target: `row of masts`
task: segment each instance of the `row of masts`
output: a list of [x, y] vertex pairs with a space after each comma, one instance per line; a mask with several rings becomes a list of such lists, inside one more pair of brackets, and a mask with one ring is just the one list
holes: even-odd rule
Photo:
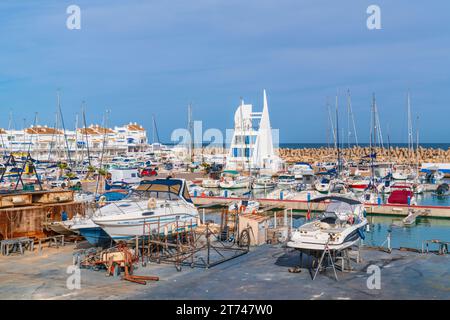
[[[335, 109], [336, 111], [334, 119], [328, 97], [326, 103], [328, 128], [327, 133], [327, 144], [330, 148], [330, 131], [331, 131], [335, 150], [336, 149], [343, 148], [346, 142], [348, 148], [354, 146], [359, 147], [358, 137], [357, 133], [356, 124], [353, 111], [350, 92], [348, 89], [347, 94], [347, 134], [346, 140], [339, 141], [339, 147], [338, 144], [338, 133], [343, 137], [345, 137], [344, 128], [341, 128], [339, 132], [338, 131], [337, 115], [338, 109], [338, 94], [335, 98]], [[383, 136], [377, 103], [375, 96], [373, 93], [371, 105], [370, 119], [369, 148], [376, 147], [385, 148], [385, 142]], [[415, 144], [418, 148], [418, 130], [416, 130], [416, 137], [414, 137], [414, 134], [412, 118], [410, 94], [408, 92], [407, 97], [407, 123], [408, 125], [407, 140], [408, 151], [414, 152]], [[388, 124], [388, 143], [388, 147], [390, 146], [389, 123]], [[416, 126], [418, 126], [418, 116], [417, 118]]]

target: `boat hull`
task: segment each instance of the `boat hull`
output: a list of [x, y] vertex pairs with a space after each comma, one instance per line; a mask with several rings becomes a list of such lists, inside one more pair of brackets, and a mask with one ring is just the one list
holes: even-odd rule
[[112, 241], [111, 242], [111, 238], [102, 228], [98, 227], [90, 227], [88, 228], [82, 228], [78, 229], [79, 233], [93, 246], [100, 247], [105, 247], [110, 245]]

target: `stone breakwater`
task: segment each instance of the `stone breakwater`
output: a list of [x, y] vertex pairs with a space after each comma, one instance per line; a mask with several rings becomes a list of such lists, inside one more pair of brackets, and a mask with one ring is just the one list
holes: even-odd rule
[[[446, 150], [438, 148], [424, 148], [420, 147], [412, 153], [408, 148], [392, 147], [390, 149], [386, 148], [374, 148], [377, 155], [377, 161], [394, 162], [400, 164], [411, 164], [428, 162], [433, 163], [443, 163], [450, 162], [450, 148]], [[335, 148], [320, 147], [322, 148], [311, 148], [293, 149], [285, 148], [279, 149], [279, 154], [281, 158], [290, 163], [295, 162], [307, 162], [312, 163], [328, 161], [335, 161], [337, 157], [337, 152]], [[368, 147], [354, 147], [352, 148], [345, 148], [341, 149], [341, 156], [348, 161], [358, 161], [371, 154], [371, 149]]]

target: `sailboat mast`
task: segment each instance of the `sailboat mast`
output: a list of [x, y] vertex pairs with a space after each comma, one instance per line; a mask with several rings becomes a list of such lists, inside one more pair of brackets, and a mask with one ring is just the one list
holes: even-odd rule
[[336, 115], [336, 139], [337, 153], [337, 157], [338, 165], [337, 167], [339, 176], [341, 169], [341, 162], [339, 142], [339, 127], [338, 108], [338, 95], [336, 95], [336, 111], [335, 109]]
[[84, 133], [86, 142], [86, 147], [87, 151], [88, 161], [89, 166], [91, 166], [91, 160], [89, 146], [88, 136], [87, 129], [86, 120], [85, 107], [85, 103], [83, 100], [83, 106], [82, 110], [83, 120]]
[[58, 90], [57, 94], [57, 98], [58, 108], [61, 119], [61, 123], [63, 130], [64, 138], [67, 151], [67, 155], [69, 166], [70, 166], [72, 161], [71, 160], [70, 151], [67, 137], [66, 132], [63, 115], [62, 112], [60, 100], [60, 93]]

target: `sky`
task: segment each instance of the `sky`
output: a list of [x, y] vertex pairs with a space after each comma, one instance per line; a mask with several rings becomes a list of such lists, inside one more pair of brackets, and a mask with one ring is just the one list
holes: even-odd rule
[[[49, 0], [35, 1], [1, 0], [0, 8], [0, 127], [8, 128], [10, 111], [16, 128], [32, 125], [37, 111], [38, 124], [54, 126], [57, 89], [61, 95], [61, 106], [67, 128], [74, 128], [76, 115], [81, 113], [81, 101], [85, 101], [87, 122], [101, 124], [105, 113], [109, 109], [108, 123], [112, 126], [136, 121], [146, 127], [151, 135], [152, 113], [156, 117], [160, 139], [168, 143], [173, 129], [187, 127], [187, 105], [192, 104], [194, 119], [203, 121], [203, 130], [232, 128], [234, 113], [242, 98], [259, 112], [262, 108], [264, 88], [267, 92], [272, 127], [279, 129], [280, 142], [327, 142], [327, 134], [330, 124], [326, 107], [327, 98], [333, 106], [337, 94], [341, 129], [347, 130], [346, 93], [350, 89], [359, 142], [369, 141], [371, 95], [375, 92], [383, 136], [394, 142], [407, 142], [406, 94], [410, 91], [414, 128], [419, 128], [420, 142], [448, 142], [450, 138], [448, 123], [450, 107], [450, 31], [448, 23], [449, 1], [398, 0], [394, 1], [366, 0], [192, 0], [141, 0]], [[366, 25], [367, 6], [377, 4], [381, 10], [381, 30], [369, 30]], [[67, 7], [74, 4], [81, 8], [81, 30], [70, 30], [66, 27]]]

